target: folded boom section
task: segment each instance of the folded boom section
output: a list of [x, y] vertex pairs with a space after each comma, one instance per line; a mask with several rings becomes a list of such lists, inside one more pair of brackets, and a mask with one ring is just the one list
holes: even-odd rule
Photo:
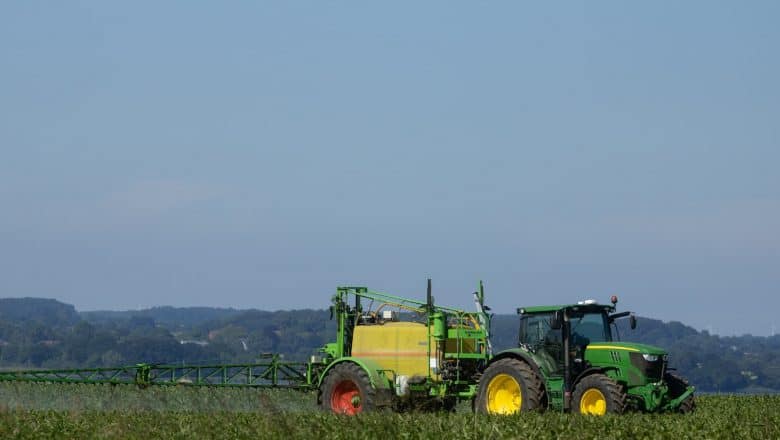
[[0, 371], [0, 381], [59, 383], [112, 384], [133, 384], [143, 387], [151, 385], [182, 385], [205, 386], [306, 388], [310, 387], [311, 369], [310, 364], [301, 362], [291, 362], [281, 361], [278, 356], [274, 355], [261, 362], [245, 364], [199, 365], [171, 365], [139, 364], [127, 366], [104, 368], [41, 370]]

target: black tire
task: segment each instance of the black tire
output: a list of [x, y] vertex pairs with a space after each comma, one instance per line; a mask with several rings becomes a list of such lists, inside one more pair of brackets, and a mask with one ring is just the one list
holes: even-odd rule
[[[689, 385], [688, 381], [682, 377], [670, 372], [666, 372], [664, 378], [669, 390], [669, 396], [671, 399], [675, 399], [683, 394], [687, 389]], [[696, 408], [695, 396], [691, 394], [683, 400], [676, 410], [679, 413], [685, 414], [693, 412]]]
[[327, 374], [323, 380], [318, 392], [318, 403], [322, 410], [335, 413], [353, 415], [376, 410], [376, 390], [371, 384], [368, 374], [359, 365], [349, 362], [336, 364]]
[[[480, 377], [477, 396], [473, 403], [473, 408], [476, 412], [490, 414], [512, 414], [544, 409], [544, 400], [545, 390], [542, 378], [525, 362], [514, 358], [500, 359], [489, 366]], [[517, 395], [512, 398], [509, 389], [515, 387], [519, 388], [520, 403], [517, 405]], [[506, 396], [502, 398], [502, 394], [510, 397], [511, 402], [502, 405], [501, 400], [507, 401]], [[507, 385], [502, 388], [502, 383]]]
[[621, 414], [625, 411], [627, 402], [627, 396], [622, 386], [604, 374], [593, 374], [583, 378], [580, 382], [576, 384], [572, 398], [572, 411], [576, 413], [595, 415], [602, 415], [606, 413]]
[[683, 414], [688, 414], [694, 412], [696, 408], [696, 403], [695, 398], [693, 394], [691, 394], [682, 401], [680, 405], [677, 409], [677, 412]]

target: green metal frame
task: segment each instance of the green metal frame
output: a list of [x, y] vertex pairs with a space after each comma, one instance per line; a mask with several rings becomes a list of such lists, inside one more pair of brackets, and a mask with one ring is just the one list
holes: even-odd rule
[[[362, 286], [340, 286], [333, 297], [331, 310], [337, 322], [337, 333], [336, 342], [327, 345], [321, 351], [329, 355], [328, 366], [320, 377], [324, 377], [329, 369], [336, 363], [343, 361], [351, 361], [359, 365], [368, 373], [373, 385], [378, 388], [392, 388], [396, 375], [395, 371], [380, 369], [368, 360], [351, 356], [351, 339], [354, 328], [361, 324], [360, 319], [374, 305], [385, 305], [418, 314], [431, 331], [426, 355], [430, 358], [435, 349], [434, 344], [441, 343], [440, 350], [443, 354], [441, 361], [456, 362], [455, 377], [445, 380], [439, 380], [429, 364], [426, 382], [410, 385], [410, 390], [433, 397], [454, 397], [460, 399], [470, 399], [476, 395], [477, 381], [472, 377], [462, 377], [461, 362], [487, 363], [492, 353], [489, 341], [489, 330], [491, 318], [484, 307], [484, 288], [481, 280], [476, 295], [478, 312], [470, 312], [434, 304], [429, 280], [426, 301], [413, 300], [371, 290]], [[479, 353], [470, 353], [462, 351], [465, 339], [477, 339], [482, 345]], [[443, 352], [444, 340], [456, 340], [455, 352]], [[471, 323], [477, 324], [478, 328], [468, 328]], [[449, 328], [449, 324], [454, 324], [454, 328]]]

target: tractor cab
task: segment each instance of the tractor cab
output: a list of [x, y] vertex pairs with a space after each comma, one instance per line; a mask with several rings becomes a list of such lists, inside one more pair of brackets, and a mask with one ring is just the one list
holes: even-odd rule
[[569, 375], [578, 373], [588, 366], [588, 358], [586, 354], [589, 347], [599, 347], [605, 343], [609, 343], [614, 347], [620, 345], [616, 322], [619, 318], [630, 317], [630, 328], [636, 328], [636, 317], [630, 312], [614, 313], [617, 298], [613, 296], [613, 303], [609, 305], [598, 304], [595, 300], [580, 301], [576, 304], [532, 307], [517, 309], [520, 316], [519, 346], [538, 356], [539, 364], [549, 376], [564, 376], [568, 367]]

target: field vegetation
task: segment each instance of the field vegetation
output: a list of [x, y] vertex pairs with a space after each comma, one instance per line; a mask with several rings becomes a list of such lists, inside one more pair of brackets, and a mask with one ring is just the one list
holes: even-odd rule
[[666, 414], [630, 414], [597, 418], [550, 412], [506, 417], [473, 415], [465, 404], [452, 413], [379, 413], [350, 417], [322, 413], [316, 409], [314, 394], [287, 390], [227, 389], [186, 387], [154, 387], [143, 390], [128, 386], [69, 385], [6, 383], [0, 385], [0, 438], [308, 438], [360, 439], [373, 438], [462, 438], [466, 439], [501, 438], [673, 438], [677, 439], [724, 438], [780, 438], [780, 396], [746, 396], [712, 395], [699, 397], [698, 411], [690, 415]]

